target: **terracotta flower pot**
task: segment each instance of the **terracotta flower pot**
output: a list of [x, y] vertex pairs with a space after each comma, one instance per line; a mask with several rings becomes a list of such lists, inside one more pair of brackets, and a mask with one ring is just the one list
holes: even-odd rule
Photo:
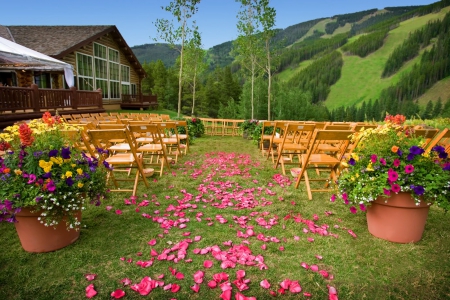
[[415, 202], [410, 193], [406, 192], [401, 192], [397, 194], [393, 194], [388, 198], [380, 197], [376, 200], [368, 207], [366, 216], [367, 216], [368, 229], [370, 233], [376, 237], [393, 242], [400, 243], [406, 243], [417, 242], [421, 240], [425, 226], [429, 210], [429, 205], [423, 201], [418, 207]]
[[[38, 219], [41, 213], [32, 213], [29, 208], [22, 208], [21, 212], [15, 215], [18, 222], [15, 223], [16, 230], [24, 250], [28, 252], [48, 252], [60, 249], [69, 245], [76, 241], [79, 237], [81, 231], [76, 229], [67, 230], [64, 218], [56, 227], [48, 227], [40, 223]], [[81, 210], [77, 214], [77, 218], [81, 221]]]

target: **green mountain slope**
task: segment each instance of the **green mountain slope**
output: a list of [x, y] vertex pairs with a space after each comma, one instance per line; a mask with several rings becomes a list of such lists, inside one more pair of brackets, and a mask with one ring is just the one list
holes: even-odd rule
[[419, 60], [419, 56], [405, 64], [396, 74], [388, 78], [381, 78], [384, 65], [392, 51], [408, 37], [409, 33], [426, 25], [429, 20], [442, 19], [447, 12], [450, 11], [450, 6], [438, 12], [410, 19], [402, 22], [398, 28], [390, 31], [382, 48], [364, 58], [356, 56], [344, 56], [344, 65], [342, 71], [341, 77], [337, 83], [331, 87], [331, 91], [325, 103], [329, 109], [333, 109], [343, 105], [347, 106], [359, 103], [365, 100], [375, 99], [379, 97], [381, 90], [397, 82], [401, 75], [405, 72], [409, 71], [413, 64]]

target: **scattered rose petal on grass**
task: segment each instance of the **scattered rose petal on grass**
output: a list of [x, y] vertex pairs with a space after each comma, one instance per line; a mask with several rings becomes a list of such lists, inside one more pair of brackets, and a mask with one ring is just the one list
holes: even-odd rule
[[289, 287], [291, 283], [292, 282], [288, 279], [283, 280], [280, 284], [281, 288], [285, 290], [289, 289]]
[[89, 274], [85, 275], [85, 278], [89, 281], [91, 281], [95, 279], [97, 275], [98, 274]]
[[214, 280], [210, 280], [212, 281], [209, 281], [207, 285], [208, 285], [209, 288], [216, 288], [217, 286], [217, 282]]
[[256, 300], [256, 298], [254, 297], [247, 297], [244, 295], [238, 292], [235, 295], [235, 300]]
[[289, 291], [292, 293], [300, 293], [302, 289], [298, 281], [291, 281], [291, 283], [289, 287]]
[[211, 268], [213, 264], [214, 263], [210, 260], [205, 260], [203, 264], [204, 267], [207, 268]]
[[198, 293], [200, 288], [200, 285], [196, 283], [194, 285], [190, 287], [195, 293]]
[[265, 279], [260, 282], [260, 286], [266, 289], [269, 289], [270, 287], [270, 283]]
[[114, 212], [118, 215], [121, 215], [122, 213], [122, 211], [118, 209]]
[[109, 211], [114, 207], [111, 206], [106, 206], [106, 210]]
[[348, 230], [348, 232], [352, 237], [357, 238], [357, 236], [352, 230]]
[[178, 272], [177, 274], [176, 272], [176, 276], [175, 274], [176, 279], [180, 280], [184, 279], [184, 274], [180, 272]]
[[97, 291], [95, 291], [94, 286], [95, 285], [91, 284], [86, 287], [86, 296], [87, 298], [91, 298], [95, 296], [97, 293]]
[[120, 281], [124, 286], [130, 285], [132, 283], [130, 279], [129, 278], [125, 278]]
[[156, 243], [157, 242], [156, 239], [153, 239], [148, 242], [148, 243], [150, 246], [154, 246]]
[[171, 292], [175, 293], [179, 291], [180, 290], [180, 286], [178, 284], [174, 283], [173, 285], [172, 283], [171, 290], [170, 288]]
[[280, 246], [279, 249], [280, 251], [284, 251], [285, 250], [284, 246]]
[[329, 273], [327, 271], [323, 270], [319, 270], [319, 274], [323, 276], [321, 277], [328, 278], [329, 277]]
[[309, 269], [308, 263], [307, 265], [305, 262], [303, 262], [300, 264], [303, 268], [308, 269]]
[[307, 238], [308, 242], [314, 242], [314, 238], [309, 238], [311, 237]]
[[316, 272], [318, 272], [319, 269], [317, 265], [311, 265], [310, 267], [311, 271]]
[[266, 250], [267, 249], [267, 245], [265, 244], [264, 243], [261, 247], [262, 250]]
[[221, 299], [226, 300], [231, 300], [231, 290], [226, 290], [225, 292], [224, 290], [220, 296]]
[[303, 296], [307, 297], [311, 297], [312, 295], [309, 293], [305, 292], [304, 291]]
[[300, 239], [300, 237], [298, 236], [294, 236], [294, 240], [296, 241], [299, 241]]
[[111, 293], [111, 297], [116, 298], [114, 299], [119, 299], [125, 296], [125, 292], [123, 290], [119, 289], [115, 290], [115, 291]]
[[246, 274], [244, 270], [238, 270], [236, 273], [236, 275], [237, 279], [241, 279], [245, 277]]
[[337, 291], [333, 286], [326, 286], [328, 287], [329, 299], [330, 300], [338, 300]]
[[315, 256], [318, 260], [322, 260], [323, 258], [323, 257], [319, 255], [315, 255]]
[[202, 237], [200, 236], [195, 236], [194, 238], [194, 242], [196, 242], [200, 241]]

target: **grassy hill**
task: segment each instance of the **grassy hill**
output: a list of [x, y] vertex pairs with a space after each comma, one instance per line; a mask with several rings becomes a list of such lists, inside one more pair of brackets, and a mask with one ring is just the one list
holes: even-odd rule
[[[331, 91], [325, 103], [326, 106], [330, 109], [336, 108], [343, 105], [352, 105], [366, 100], [378, 98], [381, 90], [397, 82], [402, 74], [410, 70], [414, 63], [420, 60], [420, 55], [407, 63], [393, 76], [386, 78], [381, 78], [384, 65], [390, 54], [399, 45], [408, 37], [409, 33], [414, 31], [427, 24], [428, 21], [436, 19], [442, 19], [447, 12], [450, 11], [450, 6], [438, 12], [410, 19], [402, 22], [398, 28], [390, 31], [382, 48], [364, 58], [356, 56], [344, 56], [344, 64], [341, 77], [337, 83], [331, 87]], [[442, 99], [447, 101], [447, 98]]]

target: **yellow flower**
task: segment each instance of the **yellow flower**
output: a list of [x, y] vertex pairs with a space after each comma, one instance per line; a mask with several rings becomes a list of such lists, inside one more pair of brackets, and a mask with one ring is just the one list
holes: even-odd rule
[[359, 156], [355, 153], [351, 153], [352, 158], [356, 161], [359, 161]]
[[355, 181], [355, 177], [353, 175], [351, 178], [351, 181]]
[[83, 170], [80, 168], [79, 168], [75, 171], [77, 171], [78, 175], [82, 175], [83, 174]]
[[65, 179], [65, 175], [63, 175], [65, 174], [61, 175], [61, 179]]
[[19, 169], [15, 169], [14, 172], [16, 175], [22, 175], [22, 171]]
[[82, 182], [78, 182], [77, 186], [80, 188], [84, 187], [83, 186], [83, 183]]
[[59, 165], [61, 165], [63, 163], [63, 159], [60, 157], [51, 157], [50, 160], [51, 161]]
[[368, 171], [374, 171], [372, 164], [373, 163], [369, 163], [366, 169]]
[[73, 168], [77, 165], [75, 164], [71, 164], [71, 168], [72, 166]]
[[39, 165], [46, 173], [50, 172], [53, 165], [53, 162], [51, 161], [47, 162], [43, 160], [41, 160], [39, 161]]
[[359, 173], [357, 173], [355, 174], [356, 178], [359, 178]]
[[66, 177], [72, 177], [73, 173], [71, 171], [67, 171], [65, 174]]

